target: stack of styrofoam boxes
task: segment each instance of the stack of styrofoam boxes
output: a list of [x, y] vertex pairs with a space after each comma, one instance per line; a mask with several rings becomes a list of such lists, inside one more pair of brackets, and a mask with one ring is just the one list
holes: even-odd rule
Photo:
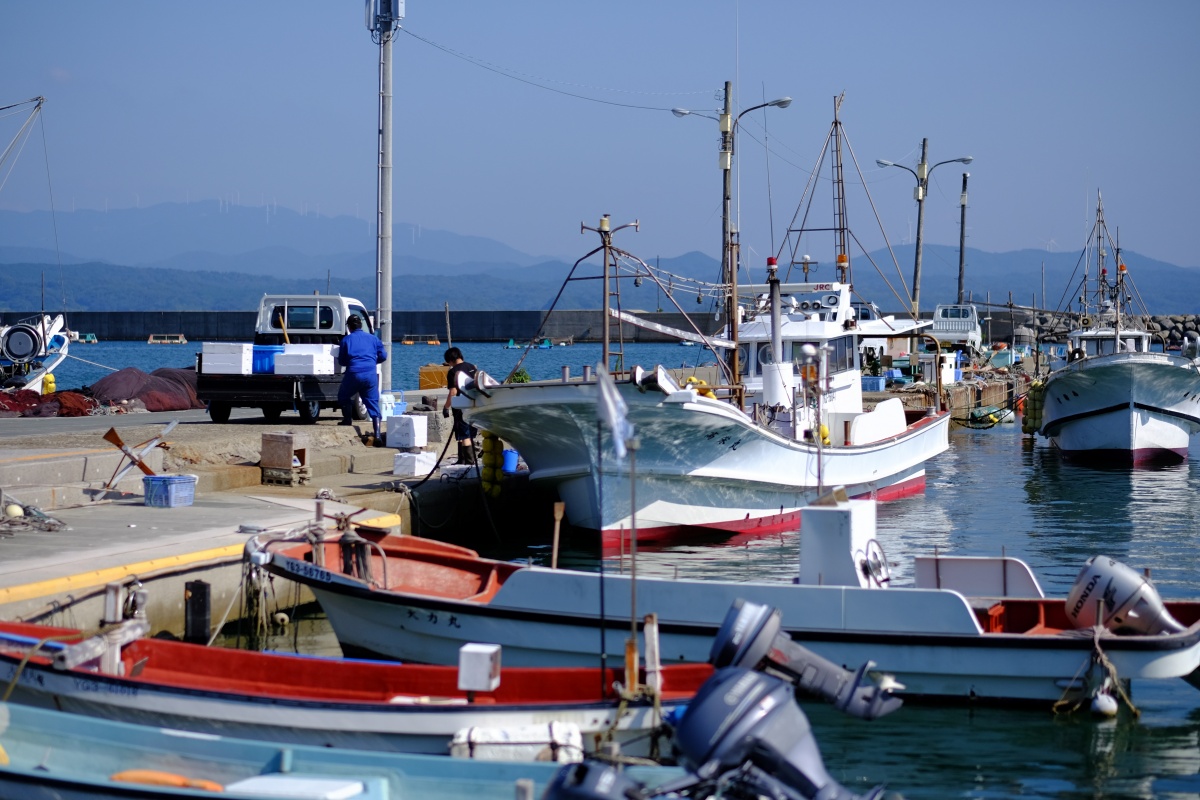
[[404, 415], [394, 416], [388, 421], [388, 446], [402, 450], [394, 455], [393, 475], [403, 477], [423, 476], [432, 471], [437, 461], [437, 454], [420, 450], [427, 445], [427, 419], [424, 415]]
[[231, 343], [203, 342], [202, 347], [202, 371], [207, 374], [221, 374], [248, 375], [252, 374], [253, 350], [253, 345], [248, 343]]
[[275, 374], [294, 375], [331, 375], [336, 373], [336, 361], [337, 345], [327, 344], [285, 344], [283, 353], [275, 355]]

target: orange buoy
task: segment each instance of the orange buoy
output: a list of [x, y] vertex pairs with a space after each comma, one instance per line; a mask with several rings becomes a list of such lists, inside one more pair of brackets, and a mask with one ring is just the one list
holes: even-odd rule
[[224, 787], [220, 783], [204, 779], [194, 779], [181, 775], [156, 770], [140, 769], [131, 769], [116, 773], [109, 777], [113, 781], [136, 783], [141, 784], [196, 789], [214, 792], [224, 792]]

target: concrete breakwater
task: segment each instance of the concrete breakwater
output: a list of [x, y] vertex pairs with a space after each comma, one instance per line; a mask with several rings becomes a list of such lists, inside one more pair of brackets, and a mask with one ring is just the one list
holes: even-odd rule
[[[102, 341], [146, 341], [151, 334], [183, 334], [190, 342], [213, 341], [250, 341], [255, 328], [256, 311], [157, 311], [89, 312], [72, 311], [64, 314], [70, 330], [95, 334]], [[451, 311], [449, 325], [454, 339], [460, 341], [506, 341], [527, 342], [538, 335], [554, 340], [601, 341], [603, 329], [603, 316], [599, 310], [566, 310], [551, 313], [544, 311]], [[447, 337], [447, 323], [445, 311], [393, 311], [393, 341], [401, 341], [406, 335]], [[688, 315], [677, 312], [635, 312], [656, 324], [691, 331], [693, 326], [706, 335], [714, 334], [721, 326], [712, 313]], [[651, 342], [672, 341], [674, 337], [626, 324], [622, 326], [625, 340], [631, 342]], [[34, 311], [21, 313], [7, 312], [0, 315], [0, 320], [8, 324], [39, 314]], [[611, 321], [615, 337], [617, 321]]]
[[[102, 341], [146, 341], [151, 334], [181, 333], [190, 341], [249, 341], [254, 330], [256, 311], [162, 311], [66, 312], [68, 326], [75, 331], [93, 333]], [[566, 310], [549, 313], [545, 311], [450, 311], [450, 327], [454, 340], [467, 341], [527, 342], [538, 335], [556, 340], [571, 339], [577, 342], [601, 341], [604, 320], [599, 310]], [[1011, 341], [1015, 330], [1018, 343], [1032, 343], [1036, 331], [1045, 341], [1065, 341], [1065, 333], [1079, 322], [1079, 316], [1009, 311], [994, 307], [985, 326], [985, 337], [993, 341]], [[393, 341], [401, 341], [406, 335], [446, 337], [445, 311], [394, 311], [393, 316]], [[707, 336], [717, 333], [722, 324], [711, 312], [688, 314], [676, 312], [635, 312], [641, 317], [660, 325], [690, 331], [694, 327]], [[1169, 345], [1179, 345], [1187, 331], [1200, 331], [1200, 315], [1156, 315], [1141, 317], [1150, 331], [1163, 336]], [[626, 342], [662, 342], [675, 340], [666, 334], [625, 324], [621, 326]], [[8, 324], [39, 314], [35, 311], [21, 313], [7, 312], [0, 315], [0, 321]], [[904, 312], [886, 312], [902, 318]], [[920, 315], [930, 319], [932, 310]], [[614, 337], [618, 321], [612, 321]]]

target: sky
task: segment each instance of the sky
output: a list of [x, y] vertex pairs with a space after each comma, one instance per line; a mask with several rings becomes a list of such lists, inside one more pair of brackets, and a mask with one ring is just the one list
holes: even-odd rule
[[[924, 242], [958, 246], [962, 173], [970, 172], [966, 245], [988, 251], [1081, 251], [1102, 191], [1106, 216], [1126, 249], [1180, 266], [1200, 266], [1194, 241], [1200, 161], [1194, 154], [1200, 123], [1200, 60], [1194, 54], [1200, 4], [1189, 0], [1073, 0], [1003, 3], [759, 0], [614, 0], [602, 4], [548, 0], [409, 0], [393, 46], [394, 220], [414, 237], [427, 228], [492, 238], [530, 254], [575, 260], [597, 244], [579, 228], [611, 213], [614, 225], [639, 220], [639, 230], [617, 233], [617, 243], [647, 260], [699, 250], [717, 257], [721, 241], [722, 179], [717, 121], [669, 113], [676, 106], [716, 116], [724, 83], [732, 81], [734, 112], [787, 95], [791, 106], [748, 112], [737, 128], [733, 205], [745, 262], [757, 265], [780, 249], [831, 126], [836, 95], [850, 150], [844, 154], [851, 227], [866, 249], [912, 242], [918, 217], [911, 173], [875, 165], [878, 158], [915, 168], [926, 137], [931, 164], [971, 155], [973, 163], [935, 166], [924, 211]], [[0, 173], [0, 210], [134, 208], [204, 199], [371, 219], [375, 211], [379, 49], [366, 29], [362, 2], [209, 0], [190, 3], [11, 0], [0, 7], [0, 106], [45, 95], [44, 114], [8, 177]], [[828, 214], [832, 204], [827, 165], [816, 185], [813, 214]], [[810, 237], [798, 245], [820, 263], [833, 261], [830, 245]], [[17, 117], [0, 117], [0, 149], [15, 132]]]

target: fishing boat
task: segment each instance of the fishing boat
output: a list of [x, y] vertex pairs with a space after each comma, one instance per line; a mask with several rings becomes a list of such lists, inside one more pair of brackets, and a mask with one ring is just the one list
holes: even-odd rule
[[69, 332], [62, 314], [43, 314], [21, 320], [14, 324], [0, 327], [0, 389], [7, 390], [24, 389], [38, 392], [53, 391], [53, 372], [67, 357], [70, 343]]
[[188, 344], [184, 334], [180, 333], [173, 333], [171, 334], [150, 334], [147, 341], [148, 344], [162, 344], [166, 345], [173, 344]]
[[[1031, 385], [1024, 431], [1046, 437], [1065, 458], [1095, 465], [1150, 466], [1179, 463], [1187, 459], [1190, 438], [1200, 430], [1200, 336], [1191, 331], [1180, 353], [1156, 352], [1151, 350], [1152, 336], [1143, 323], [1145, 317], [1135, 313], [1132, 280], [1104, 220], [1102, 201], [1098, 194], [1096, 220], [1080, 260], [1084, 270], [1080, 291], [1072, 293], [1082, 301], [1077, 327], [1068, 333], [1067, 358], [1051, 362], [1051, 371], [1044, 379]], [[1110, 247], [1117, 262], [1115, 275], [1110, 276], [1104, 262]], [[1093, 258], [1096, 269], [1094, 277], [1088, 274]]]
[[[286, 744], [262, 739], [243, 739], [159, 726], [144, 726], [10, 703], [0, 703], [0, 744], [6, 757], [0, 763], [0, 796], [11, 798], [70, 800], [192, 798], [214, 795], [231, 800], [260, 800], [264, 797], [313, 798], [342, 798], [346, 800], [394, 800], [398, 798], [435, 798], [439, 800], [507, 800], [521, 796], [517, 782], [531, 782], [539, 795], [560, 768], [556, 763], [505, 763]], [[683, 774], [670, 768], [632, 767], [629, 774], [654, 786]]]
[[677, 580], [562, 570], [484, 559], [460, 548], [436, 548], [401, 536], [380, 540], [369, 563], [370, 581], [341, 571], [338, 540], [318, 543], [325, 567], [315, 565], [313, 546], [262, 535], [247, 543], [250, 558], [275, 574], [308, 587], [323, 608], [346, 654], [441, 663], [451, 660], [464, 640], [500, 643], [510, 664], [593, 664], [598, 641], [620, 637], [639, 614], [656, 613], [662, 663], [706, 661], [717, 627], [730, 605], [739, 598], [781, 609], [784, 630], [795, 640], [838, 665], [872, 661], [907, 687], [903, 696], [937, 702], [1032, 703], [1044, 708], [1057, 701], [1085, 702], [1109, 685], [1127, 686], [1129, 680], [1183, 678], [1196, 685], [1200, 654], [1200, 601], [1160, 602], [1151, 584], [1138, 573], [1101, 556], [1087, 562], [1067, 598], [1047, 599], [1028, 565], [1014, 557], [917, 557], [911, 587], [892, 586], [889, 562], [874, 534], [875, 503], [838, 497], [804, 508], [796, 583]]
[[[861, 393], [863, 341], [918, 338], [929, 322], [882, 319], [861, 320], [853, 302], [844, 201], [835, 243], [838, 280], [788, 283], [779, 279], [776, 257], [768, 259], [766, 284], [739, 286], [734, 282], [698, 288], [696, 296], [739, 297], [738, 303], [727, 303], [725, 329], [717, 338], [662, 327], [611, 305], [612, 264], [638, 280], [649, 277], [662, 285], [666, 280], [645, 262], [614, 246], [608, 216], [598, 226], [604, 263], [603, 315], [612, 318], [729, 351], [719, 386], [700, 385], [663, 368], [615, 370], [617, 400], [639, 441], [634, 459], [604, 457], [616, 449], [612, 430], [601, 425], [599, 380], [499, 383], [486, 373], [451, 402], [471, 424], [508, 442], [529, 465], [529, 481], [553, 487], [565, 504], [566, 517], [574, 527], [598, 532], [607, 546], [636, 535], [638, 542], [682, 541], [715, 533], [771, 533], [796, 527], [801, 509], [833, 485], [843, 486], [852, 496], [888, 500], [924, 491], [926, 461], [948, 449], [949, 412], [933, 406], [908, 410], [897, 396], [866, 410]], [[834, 194], [842, 193], [840, 146], [835, 146]], [[604, 367], [608, 368], [609, 324], [605, 325]], [[836, 115], [830, 136], [840, 142], [841, 127]]]
[[98, 343], [98, 339], [95, 333], [87, 332], [89, 333], [82, 333], [78, 335], [77, 341], [82, 344], [93, 344]]
[[[505, 654], [472, 647], [479, 653], [459, 667], [371, 662], [216, 648], [154, 638], [132, 638], [107, 665], [94, 657], [101, 640], [77, 630], [3, 621], [0, 625], [0, 682], [17, 681], [11, 700], [133, 723], [170, 726], [206, 733], [308, 745], [445, 755], [460, 731], [535, 731], [531, 744], [553, 734], [552, 721], [567, 732], [561, 744], [590, 752], [606, 741], [615, 741], [632, 755], [647, 755], [662, 717], [690, 698], [712, 671], [707, 665], [667, 665], [655, 679], [659, 691], [634, 693], [648, 679], [645, 674], [623, 691], [624, 671], [599, 668], [598, 658], [572, 669], [498, 667]], [[429, 612], [424, 620], [457, 627], [458, 620]], [[472, 684], [483, 659], [484, 685]], [[143, 619], [124, 624], [149, 628]]]

